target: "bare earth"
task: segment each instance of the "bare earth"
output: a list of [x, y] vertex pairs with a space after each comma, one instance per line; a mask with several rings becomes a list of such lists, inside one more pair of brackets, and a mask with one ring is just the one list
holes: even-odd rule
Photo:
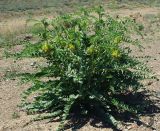
[[[48, 130], [54, 131], [58, 125], [58, 122], [52, 122], [44, 121], [34, 122], [27, 124], [34, 116], [28, 115], [17, 107], [21, 102], [21, 96], [20, 96], [23, 91], [27, 89], [30, 84], [20, 84], [20, 80], [17, 78], [12, 79], [8, 79], [4, 77], [6, 73], [11, 71], [26, 72], [31, 72], [37, 70], [30, 64], [36, 61], [37, 64], [42, 64], [44, 60], [40, 59], [25, 59], [16, 61], [10, 58], [8, 59], [3, 58], [2, 55], [4, 50], [2, 47], [0, 50], [0, 131], [50, 131]], [[157, 75], [160, 80], [160, 16], [158, 17], [156, 22], [150, 23], [149, 19], [144, 17], [148, 15], [153, 15], [155, 16], [160, 15], [160, 9], [156, 8], [143, 8], [141, 9], [139, 8], [130, 10], [128, 9], [123, 9], [110, 13], [114, 14], [118, 14], [121, 16], [127, 16], [131, 15], [131, 17], [135, 17], [137, 21], [140, 21], [145, 24], [145, 30], [146, 34], [143, 38], [142, 43], [145, 48], [142, 53], [135, 50], [135, 55], [141, 56], [148, 55], [154, 57], [145, 61], [153, 70]], [[154, 127], [156, 131], [160, 131], [160, 113], [157, 113], [152, 116], [148, 115], [149, 116], [143, 116], [141, 119], [145, 124]], [[143, 125], [139, 125], [135, 122], [136, 123], [127, 123], [129, 124], [122, 129], [125, 131], [152, 131], [153, 129]], [[91, 121], [87, 122], [82, 128], [77, 130], [84, 131], [112, 131], [112, 128], [107, 128], [92, 126]], [[153, 81], [146, 85], [147, 90], [155, 91], [160, 98], [160, 81]], [[156, 103], [160, 108], [160, 103]]]

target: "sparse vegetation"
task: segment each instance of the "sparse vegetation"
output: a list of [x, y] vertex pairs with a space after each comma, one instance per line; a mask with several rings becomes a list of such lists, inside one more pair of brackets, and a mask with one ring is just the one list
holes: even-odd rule
[[50, 8], [55, 8], [53, 9], [58, 8], [59, 10], [62, 6], [63, 8], [66, 6], [72, 7], [75, 6], [81, 6], [86, 5], [84, 6], [90, 5], [94, 5], [96, 3], [100, 3], [104, 0], [57, 0], [59, 1], [55, 0], [38, 0], [34, 1], [30, 0], [22, 0], [24, 1], [18, 0], [11, 0], [13, 1], [5, 0], [1, 0], [0, 3], [0, 11], [20, 11], [33, 10], [40, 9], [45, 8], [43, 9]]

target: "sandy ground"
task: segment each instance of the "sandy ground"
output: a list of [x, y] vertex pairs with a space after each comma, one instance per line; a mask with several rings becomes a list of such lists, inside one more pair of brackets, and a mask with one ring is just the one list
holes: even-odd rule
[[[0, 50], [0, 131], [54, 131], [58, 125], [58, 122], [53, 122], [43, 121], [35, 122], [27, 124], [33, 116], [29, 115], [22, 111], [20, 109], [17, 105], [21, 104], [21, 94], [24, 90], [28, 88], [30, 84], [20, 84], [20, 79], [16, 78], [9, 79], [5, 77], [6, 72], [14, 71], [21, 72], [31, 72], [37, 70], [31, 66], [31, 63], [36, 61], [38, 65], [43, 63], [43, 59], [32, 59], [14, 60], [10, 58], [6, 59], [2, 57], [3, 49], [2, 47]], [[132, 15], [132, 17], [136, 17], [137, 21], [142, 21], [146, 26], [144, 40], [143, 38], [142, 43], [145, 48], [143, 52], [139, 54], [136, 49], [134, 53], [142, 56], [147, 55], [153, 57], [150, 59], [145, 61], [153, 70], [158, 76], [160, 80], [160, 21], [149, 24], [144, 19], [145, 15], [156, 15], [160, 13], [160, 9], [154, 8], [146, 8], [142, 9], [138, 9], [130, 10], [129, 9], [112, 12], [114, 14], [118, 14], [123, 16]], [[130, 123], [122, 129], [125, 131], [131, 130], [129, 131], [151, 131], [153, 130], [160, 131], [160, 113], [154, 113], [154, 115], [147, 115], [140, 118], [147, 125], [149, 125], [156, 129], [152, 129], [146, 126], [135, 123]], [[90, 121], [83, 124], [85, 125], [80, 129], [76, 129], [82, 131], [112, 131], [112, 128], [104, 128], [100, 126], [98, 127]], [[160, 98], [160, 81], [151, 81], [150, 84], [147, 84], [146, 87], [148, 90], [155, 91]], [[160, 106], [159, 102], [155, 103]], [[82, 125], [77, 125], [80, 127]]]

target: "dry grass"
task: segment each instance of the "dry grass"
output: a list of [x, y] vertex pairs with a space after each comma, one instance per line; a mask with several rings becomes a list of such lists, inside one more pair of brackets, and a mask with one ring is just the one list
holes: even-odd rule
[[2, 22], [0, 28], [1, 32], [0, 33], [1, 35], [5, 35], [8, 36], [10, 34], [16, 33], [16, 34], [20, 32], [24, 32], [26, 29], [26, 20], [24, 17], [23, 19], [21, 18], [17, 19], [13, 19], [5, 22]]

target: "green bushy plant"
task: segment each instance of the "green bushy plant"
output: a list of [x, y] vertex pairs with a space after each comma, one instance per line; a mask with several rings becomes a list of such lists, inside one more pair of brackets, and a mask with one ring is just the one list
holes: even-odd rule
[[[147, 78], [151, 78], [149, 69], [142, 63], [138, 61], [135, 57], [130, 54], [133, 51], [128, 47], [132, 44], [140, 48], [138, 41], [131, 39], [131, 35], [136, 33], [133, 32], [139, 33], [139, 28], [133, 20], [126, 18], [114, 18], [108, 15], [105, 15], [102, 6], [94, 9], [81, 11], [81, 12], [60, 16], [52, 20], [45, 19], [40, 22], [44, 28], [39, 34], [40, 41], [35, 44], [30, 44], [18, 55], [30, 57], [44, 57], [48, 63], [47, 67], [43, 67], [40, 72], [33, 74], [32, 79], [34, 78], [34, 85], [24, 92], [22, 107], [30, 113], [36, 113], [47, 112], [46, 115], [39, 116], [36, 120], [60, 117], [61, 122], [58, 129], [60, 130], [64, 128], [65, 122], [69, 117], [74, 107], [78, 108], [82, 114], [88, 113], [95, 109], [98, 114], [102, 113], [105, 121], [115, 126], [118, 125], [113, 112], [130, 112], [134, 114], [136, 113], [137, 109], [119, 99], [119, 95], [124, 95], [128, 93], [134, 93], [143, 86], [141, 81]], [[27, 102], [27, 97], [36, 92], [38, 94], [31, 103]], [[37, 78], [44, 77], [45, 76], [54, 77], [57, 79], [46, 81], [42, 81]]]

